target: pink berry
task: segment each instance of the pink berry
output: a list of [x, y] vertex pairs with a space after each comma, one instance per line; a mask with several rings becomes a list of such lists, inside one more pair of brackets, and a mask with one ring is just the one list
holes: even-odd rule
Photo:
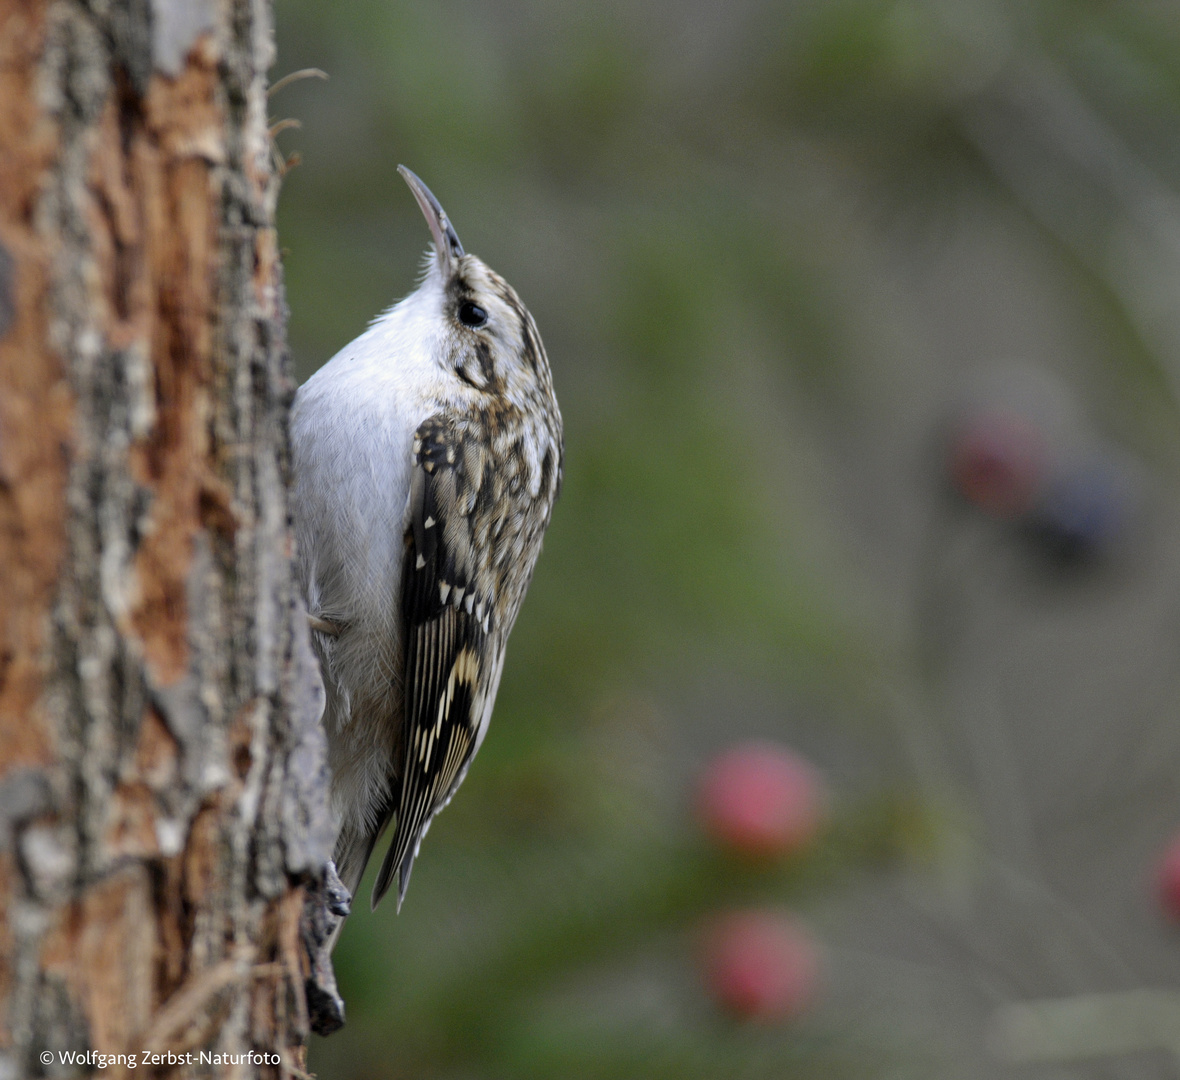
[[797, 851], [812, 841], [826, 818], [828, 798], [820, 773], [805, 759], [777, 744], [756, 742], [736, 746], [713, 761], [702, 776], [698, 792], [698, 814], [705, 831], [718, 842], [742, 854], [761, 857], [786, 854]]
[[776, 910], [748, 910], [722, 915], [707, 929], [705, 942], [704, 966], [706, 985], [711, 995], [723, 1008], [742, 1019], [765, 1022], [780, 1021], [794, 1018], [808, 1006], [815, 996], [820, 978], [821, 950], [808, 931], [790, 915]]
[[1180, 834], [1176, 834], [1170, 841], [1157, 864], [1156, 873], [1156, 884], [1158, 901], [1165, 915], [1171, 920], [1180, 922]]
[[952, 482], [961, 495], [987, 513], [1006, 518], [1017, 517], [1031, 508], [1044, 481], [1048, 467], [1048, 450], [1044, 436], [1032, 421], [1016, 412], [1000, 410], [981, 410], [963, 419], [952, 435], [949, 453], [949, 471]]

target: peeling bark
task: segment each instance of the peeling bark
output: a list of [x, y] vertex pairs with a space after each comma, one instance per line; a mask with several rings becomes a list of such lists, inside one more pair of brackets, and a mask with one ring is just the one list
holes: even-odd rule
[[[308, 1028], [300, 922], [305, 891], [321, 884], [331, 845], [317, 680], [292, 578], [287, 505], [287, 412], [293, 386], [286, 364], [282, 288], [272, 217], [277, 190], [266, 127], [265, 73], [272, 51], [267, 0], [0, 0], [0, 577], [5, 599], [0, 627], [0, 1076], [87, 1075], [92, 1067], [61, 1065], [59, 1053], [192, 1055], [196, 1064], [164, 1065], [160, 1075], [298, 1075]], [[201, 1065], [199, 1052], [278, 1054], [281, 1064]]]

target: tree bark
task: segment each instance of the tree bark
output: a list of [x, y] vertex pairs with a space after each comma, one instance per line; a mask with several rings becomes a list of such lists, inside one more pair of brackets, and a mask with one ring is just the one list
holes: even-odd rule
[[[293, 389], [284, 346], [284, 306], [272, 211], [277, 191], [267, 130], [265, 73], [272, 56], [269, 0], [0, 0], [0, 769], [0, 1077], [88, 1075], [101, 1055], [135, 1055], [139, 1068], [164, 1063], [153, 1075], [299, 1075], [308, 1024], [300, 927], [304, 893], [321, 877], [331, 844], [316, 678], [293, 580], [286, 491], [288, 406]], [[125, 1057], [103, 1075], [129, 1071]]]

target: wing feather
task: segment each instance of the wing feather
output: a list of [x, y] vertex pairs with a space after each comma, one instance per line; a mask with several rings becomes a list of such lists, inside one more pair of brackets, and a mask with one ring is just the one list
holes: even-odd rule
[[469, 514], [475, 500], [469, 491], [478, 480], [467, 475], [465, 454], [453, 428], [440, 418], [431, 418], [417, 432], [402, 586], [402, 615], [405, 631], [403, 754], [400, 780], [394, 780], [396, 828], [373, 889], [372, 902], [375, 907], [397, 877], [399, 909], [420, 843], [432, 819], [457, 787], [475, 750], [482, 709], [491, 672], [488, 623], [476, 615], [492, 608], [486, 585], [481, 589], [479, 554]]

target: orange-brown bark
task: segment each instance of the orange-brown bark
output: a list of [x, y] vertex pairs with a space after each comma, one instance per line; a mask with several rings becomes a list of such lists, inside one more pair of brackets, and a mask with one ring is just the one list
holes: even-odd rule
[[[182, 41], [179, 61], [157, 57], [146, 5], [113, 0], [109, 8], [61, 0], [0, 0], [0, 674], [0, 1059], [0, 1069], [33, 1070], [43, 1048], [118, 1054], [198, 1048], [282, 1050], [284, 1067], [242, 1070], [270, 1075], [297, 1069], [307, 1027], [299, 926], [305, 887], [320, 872], [328, 850], [316, 814], [289, 807], [287, 756], [300, 744], [314, 775], [296, 778], [306, 791], [322, 770], [313, 716], [297, 707], [304, 677], [295, 612], [284, 482], [288, 384], [282, 351], [282, 304], [264, 109], [265, 6], [250, 0], [155, 0], [152, 16], [194, 2], [223, 25]], [[163, 1075], [211, 1075], [220, 1071], [182, 1066]]]
[[35, 217], [41, 183], [56, 149], [56, 128], [36, 105], [35, 80], [45, 35], [44, 4], [6, 0], [0, 4], [0, 563], [4, 594], [0, 617], [0, 760], [9, 765], [45, 763], [52, 747], [39, 706], [49, 612], [65, 540], [65, 490], [71, 427], [70, 394], [61, 361], [48, 343], [48, 272], [51, 255], [38, 235]]
[[92, 164], [90, 213], [106, 338], [113, 348], [142, 348], [148, 354], [156, 385], [151, 429], [132, 448], [134, 479], [153, 493], [151, 517], [136, 558], [136, 592], [125, 629], [140, 639], [157, 683], [168, 684], [183, 676], [187, 657], [187, 584], [193, 536], [201, 526], [201, 496], [211, 472], [208, 421], [217, 273], [219, 196], [211, 168], [224, 162], [223, 117], [217, 103], [217, 58], [208, 36], [197, 43], [179, 77], [152, 76], [145, 99], [133, 101], [126, 85], [109, 101], [101, 119]]
[[[57, 133], [35, 104], [35, 74], [44, 39], [44, 14], [39, 4], [6, 2], [0, 5], [0, 561], [3, 602], [0, 606], [0, 760], [11, 768], [48, 763], [53, 747], [40, 705], [50, 607], [64, 546], [66, 451], [70, 435], [70, 397], [61, 363], [47, 346], [48, 255], [36, 232], [35, 214], [41, 179], [54, 153]], [[0, 921], [0, 1047], [10, 1043], [6, 1006], [12, 989], [13, 940], [7, 921]], [[0, 907], [10, 910], [20, 881], [12, 849], [0, 850]]]

